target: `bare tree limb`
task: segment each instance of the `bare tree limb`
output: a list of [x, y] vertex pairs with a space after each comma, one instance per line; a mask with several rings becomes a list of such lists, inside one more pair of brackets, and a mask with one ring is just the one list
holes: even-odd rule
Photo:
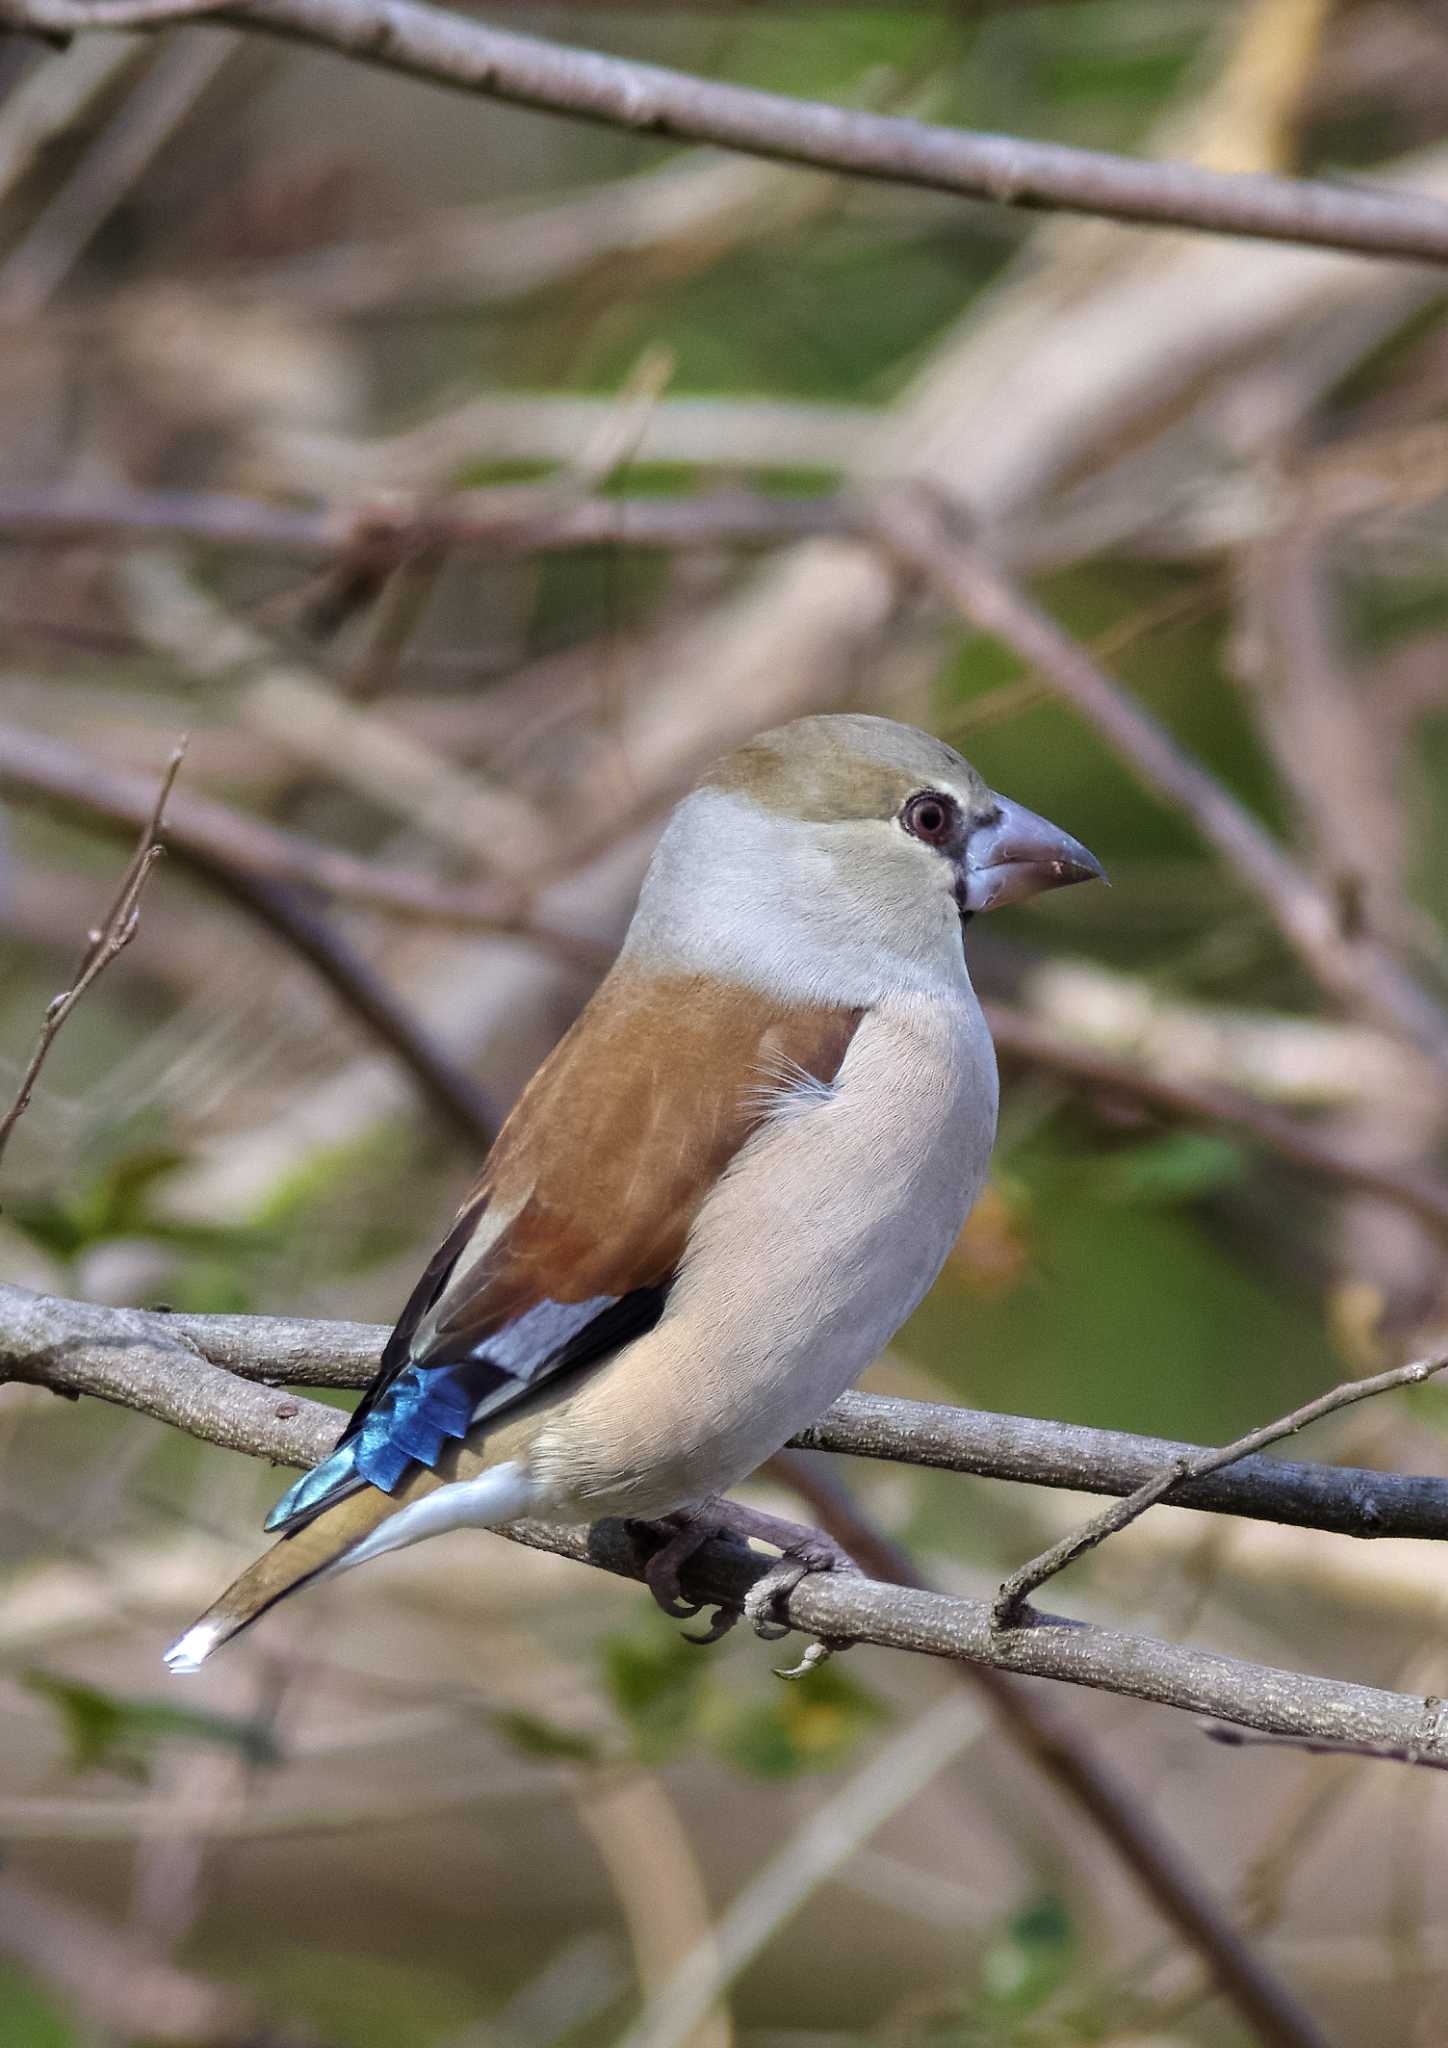
[[[847, 1393], [796, 1440], [796, 1446], [1059, 1489], [1127, 1495], [1175, 1461], [1203, 1455], [1202, 1447], [1124, 1432], [862, 1393]], [[271, 1387], [361, 1388], [372, 1380], [388, 1331], [387, 1326], [284, 1318], [90, 1309], [65, 1303], [70, 1317], [98, 1316], [108, 1329], [124, 1314], [127, 1352], [112, 1359], [102, 1381], [99, 1355], [73, 1375], [65, 1357], [25, 1351], [0, 1339], [2, 1371], [67, 1394], [88, 1393], [153, 1414], [205, 1439], [206, 1409], [155, 1407], [170, 1382], [152, 1376], [147, 1359], [181, 1348], [202, 1373], [211, 1368]], [[1173, 1505], [1355, 1536], [1448, 1541], [1448, 1479], [1246, 1456], [1227, 1468], [1184, 1482]], [[282, 1402], [248, 1412], [248, 1427], [285, 1423], [266, 1452], [278, 1462], [313, 1463], [323, 1452], [298, 1418], [316, 1404]], [[27, 1327], [36, 1297], [0, 1283], [0, 1326]]]
[[[1448, 1711], [1441, 1703], [1290, 1674], [1267, 1674], [1225, 1658], [1050, 1618], [1004, 1634], [993, 1626], [988, 1602], [921, 1595], [894, 1608], [885, 1588], [827, 1576], [811, 1579], [790, 1597], [787, 1612], [792, 1624], [815, 1635], [875, 1642], [1113, 1690], [1273, 1732], [1390, 1746], [1417, 1745], [1425, 1755], [1448, 1759]], [[292, 1465], [309, 1466], [330, 1449], [341, 1421], [336, 1410], [283, 1389], [250, 1383], [200, 1354], [190, 1332], [210, 1322], [265, 1331], [268, 1319], [183, 1318], [63, 1300], [0, 1286], [0, 1377], [118, 1402], [228, 1449]], [[509, 1531], [520, 1540], [638, 1577], [641, 1563], [623, 1531], [605, 1523], [590, 1533], [525, 1525]], [[696, 1584], [711, 1596], [731, 1601], [763, 1568], [726, 1547], [710, 1552]], [[295, 1371], [299, 1336], [310, 1327], [314, 1353], [331, 1326], [278, 1323], [274, 1364]], [[358, 1326], [341, 1326], [355, 1344]]]
[[[797, 1446], [1060, 1489], [1122, 1495], [1132, 1493], [1166, 1465], [1195, 1456], [1200, 1447], [1125, 1432], [861, 1393], [848, 1393], [795, 1442]], [[1448, 1541], [1448, 1479], [1260, 1457], [1247, 1457], [1226, 1468], [1184, 1482], [1172, 1505], [1369, 1539], [1377, 1536]]]
[[1276, 1420], [1252, 1430], [1226, 1446], [1170, 1461], [1136, 1490], [1011, 1574], [1001, 1585], [992, 1612], [995, 1625], [1003, 1630], [1029, 1624], [1028, 1598], [1041, 1585], [1174, 1492], [1183, 1481], [1208, 1475], [1262, 1450], [1327, 1415], [1387, 1391], [1422, 1383], [1448, 1367], [1448, 1355], [1411, 1363], [1338, 1386]]
[[0, 10], [0, 18], [9, 18], [14, 28], [37, 34], [66, 37], [89, 30], [122, 30], [182, 23], [221, 12], [228, 0], [37, 0], [36, 6], [12, 11], [8, 6]]
[[[1143, 224], [1180, 227], [1438, 262], [1448, 261], [1448, 209], [1416, 195], [1163, 163], [934, 125], [700, 79], [688, 74], [501, 30], [415, 0], [254, 0], [221, 13], [226, 21], [332, 49], [361, 60], [483, 97], [581, 118], [657, 138], [705, 142], [817, 168], [1032, 209], [1058, 209]], [[16, 29], [65, 34], [99, 26], [158, 23], [210, 11], [210, 0], [2, 0], [0, 16]]]
[[[88, 246], [236, 51], [236, 37], [216, 36], [183, 37], [157, 52], [149, 70], [133, 87], [81, 161], [0, 264], [0, 323], [26, 322], [42, 314]], [[219, 4], [219, 0], [200, 0], [200, 12]]]
[[206, 880], [296, 955], [324, 982], [347, 1014], [394, 1055], [412, 1077], [421, 1096], [450, 1132], [459, 1135], [481, 1155], [494, 1142], [500, 1119], [480, 1084], [452, 1057], [340, 932], [293, 890], [215, 860], [206, 870]]
[[141, 828], [140, 838], [100, 926], [92, 932], [71, 985], [52, 1000], [11, 1106], [0, 1118], [0, 1159], [30, 1101], [34, 1085], [64, 1024], [96, 979], [134, 937], [138, 928], [140, 899], [153, 866], [161, 856], [164, 813], [186, 750], [184, 740], [173, 752]]
[[[176, 801], [164, 824], [163, 843], [176, 860], [207, 874], [219, 867], [430, 923], [516, 935], [561, 954], [566, 959], [597, 970], [608, 957], [596, 946], [531, 919], [523, 890], [498, 884], [459, 885], [360, 858], [254, 819], [213, 800], [193, 796]], [[0, 726], [0, 793], [21, 800], [43, 800], [83, 822], [131, 827], [148, 814], [150, 792], [144, 778], [114, 767], [60, 741], [16, 727]]]
[[[899, 1589], [919, 1582], [913, 1563], [881, 1537], [813, 1465], [790, 1474], [865, 1567], [895, 1582], [893, 1587], [847, 1576], [809, 1578], [788, 1597], [787, 1619], [818, 1637], [911, 1648], [969, 1665], [972, 1682], [984, 1686], [1012, 1736], [1103, 1830], [1171, 1921], [1204, 1954], [1223, 1988], [1267, 2040], [1286, 2048], [1321, 2048], [1322, 2037], [1311, 2020], [1225, 1919], [1222, 1910], [1123, 1785], [1009, 1673], [1061, 1678], [1199, 1712], [1269, 1733], [1448, 1762], [1448, 1719], [1438, 1702], [1274, 1671], [1129, 1635], [1048, 1621], [1004, 1635], [993, 1629], [987, 1603]], [[52, 1300], [0, 1287], [0, 1375], [118, 1401], [228, 1447], [290, 1463], [309, 1464], [327, 1452], [339, 1426], [335, 1409], [248, 1383], [202, 1354], [198, 1336], [217, 1353], [275, 1377], [308, 1375], [316, 1382], [324, 1349], [352, 1380], [367, 1376], [385, 1332], [363, 1326], [324, 1326], [270, 1319], [173, 1317]], [[505, 1532], [515, 1539], [637, 1578], [639, 1552], [618, 1524], [602, 1524], [589, 1532], [526, 1525]], [[695, 1592], [731, 1603], [766, 1565], [711, 1545], [692, 1580]], [[862, 1403], [867, 1416], [924, 1404], [871, 1402], [854, 1395], [833, 1410], [842, 1446], [880, 1455], [879, 1436], [850, 1423]], [[951, 1411], [929, 1411], [939, 1425]]]
[[1173, 1118], [1238, 1132], [1294, 1165], [1339, 1185], [1377, 1196], [1409, 1211], [1441, 1239], [1448, 1235], [1448, 1190], [1426, 1175], [1354, 1156], [1303, 1120], [1285, 1114], [1238, 1088], [1156, 1074], [1139, 1061], [1123, 1060], [1070, 1040], [1008, 1005], [990, 1002], [985, 1007], [997, 1051], [1079, 1084], [1124, 1096]]
[[856, 530], [860, 517], [843, 498], [830, 494], [770, 497], [743, 490], [721, 490], [690, 496], [599, 496], [549, 484], [480, 488], [430, 500], [389, 492], [368, 503], [307, 508], [226, 494], [103, 486], [0, 489], [0, 536], [29, 544], [135, 546], [171, 540], [327, 561], [352, 559], [378, 574], [440, 549], [489, 556], [616, 546], [676, 550], [724, 546], [761, 547]]

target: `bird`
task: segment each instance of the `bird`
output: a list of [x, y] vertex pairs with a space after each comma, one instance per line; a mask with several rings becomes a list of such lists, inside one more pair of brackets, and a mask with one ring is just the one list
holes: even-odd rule
[[[931, 1288], [986, 1179], [997, 1124], [995, 1049], [966, 965], [966, 929], [973, 916], [1104, 872], [1074, 837], [997, 792], [945, 741], [885, 717], [843, 713], [804, 717], [760, 734], [718, 759], [673, 810], [658, 840], [616, 962], [517, 1100], [449, 1232], [415, 1287], [335, 1450], [284, 1493], [265, 1525], [279, 1539], [165, 1653], [173, 1672], [197, 1671], [212, 1652], [297, 1589], [444, 1531], [534, 1516], [587, 1525], [607, 1516], [662, 1527], [648, 1582], [669, 1612], [697, 1612], [678, 1600], [677, 1567], [712, 1532], [746, 1536], [769, 1523], [723, 1498], [840, 1396], [881, 1351]], [[780, 1563], [799, 1571], [852, 1563], [817, 1532], [799, 1531]]]

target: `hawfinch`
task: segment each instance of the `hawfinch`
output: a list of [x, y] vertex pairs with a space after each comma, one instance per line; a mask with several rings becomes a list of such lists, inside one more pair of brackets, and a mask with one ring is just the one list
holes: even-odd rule
[[329, 1457], [287, 1491], [266, 1523], [281, 1538], [167, 1653], [172, 1670], [188, 1671], [291, 1591], [441, 1531], [531, 1516], [576, 1522], [671, 1519], [670, 1566], [737, 1512], [718, 1498], [821, 1415], [877, 1355], [930, 1289], [983, 1184], [997, 1125], [997, 1069], [991, 1040], [967, 970], [963, 931], [971, 915], [1103, 872], [1081, 843], [992, 790], [948, 744], [882, 717], [811, 716], [765, 733], [717, 762], [672, 814], [656, 847], [619, 959], [507, 1118], [474, 1191], [408, 1300], [372, 1383]]

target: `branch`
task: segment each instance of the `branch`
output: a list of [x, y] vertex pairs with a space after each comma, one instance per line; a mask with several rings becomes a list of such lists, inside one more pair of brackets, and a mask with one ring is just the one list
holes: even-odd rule
[[[847, 1393], [794, 1442], [797, 1447], [1067, 1490], [1129, 1495], [1173, 1461], [1202, 1456], [1202, 1447], [1152, 1437], [892, 1397]], [[67, 1302], [67, 1316], [126, 1317], [126, 1359], [89, 1358], [75, 1374], [64, 1358], [0, 1338], [0, 1372], [69, 1394], [90, 1393], [173, 1423], [193, 1434], [235, 1449], [233, 1437], [207, 1438], [207, 1410], [157, 1408], [169, 1382], [141, 1369], [152, 1352], [172, 1354], [179, 1345], [201, 1370], [218, 1368], [244, 1382], [264, 1382], [270, 1387], [364, 1388], [373, 1378], [388, 1326], [271, 1317], [95, 1310]], [[1448, 1480], [1248, 1456], [1224, 1470], [1184, 1483], [1172, 1505], [1354, 1536], [1448, 1541]], [[294, 1429], [281, 1431], [264, 1454], [281, 1463], [312, 1464], [325, 1448]], [[0, 1283], [0, 1327], [27, 1327], [38, 1297]], [[271, 1405], [248, 1414], [293, 1425], [303, 1410]]]
[[1210, 1741], [1227, 1748], [1287, 1748], [1316, 1756], [1335, 1756], [1401, 1762], [1432, 1769], [1446, 1769], [1448, 1764], [1437, 1758], [1420, 1754], [1416, 1749], [1405, 1747], [1386, 1749], [1376, 1746], [1339, 1741], [1315, 1741], [1245, 1730], [1237, 1727], [1208, 1724], [1202, 1731]]
[[[993, 1626], [989, 1603], [894, 1588], [849, 1576], [808, 1578], [789, 1597], [785, 1610], [791, 1625], [817, 1636], [861, 1641], [1096, 1687], [1276, 1734], [1419, 1749], [1425, 1757], [1448, 1760], [1448, 1708], [1435, 1701], [1259, 1667], [1221, 1656], [1053, 1618], [1003, 1634]], [[338, 1411], [292, 1393], [247, 1382], [201, 1355], [190, 1333], [210, 1320], [98, 1307], [0, 1286], [0, 1375], [75, 1395], [90, 1393], [141, 1411], [223, 1447], [301, 1467], [314, 1462], [332, 1446], [339, 1426]], [[622, 1525], [603, 1523], [588, 1532], [522, 1522], [506, 1531], [513, 1539], [637, 1578], [642, 1564]], [[727, 1546], [710, 1546], [692, 1580], [697, 1593], [733, 1604], [767, 1566]], [[310, 1328], [314, 1355], [328, 1327], [279, 1323], [274, 1358], [278, 1370], [297, 1369], [302, 1332]], [[220, 1318], [232, 1335], [245, 1319]], [[354, 1345], [358, 1326], [343, 1326]]]
[[[653, 137], [704, 142], [821, 169], [1032, 209], [1058, 209], [1136, 223], [1196, 229], [1436, 262], [1448, 261], [1448, 208], [1417, 195], [1204, 169], [956, 129], [703, 80], [688, 74], [511, 33], [411, 0], [256, 0], [219, 15], [240, 28], [271, 32], [482, 97], [581, 118]], [[0, 16], [16, 28], [55, 35], [125, 20], [153, 22], [194, 15], [198, 0], [177, 0], [167, 9], [150, 0], [2, 0]]]
[[[1220, 1988], [1265, 2041], [1281, 2048], [1326, 2048], [1320, 2031], [1289, 1989], [1264, 1963], [1131, 1787], [1098, 1755], [1075, 1722], [1058, 1717], [1037, 1690], [998, 1669], [983, 1665], [954, 1665], [955, 1676], [986, 1695], [1002, 1731], [1104, 1836], [1134, 1875], [1146, 1899], [1201, 1955]], [[787, 1453], [773, 1462], [813, 1508], [821, 1524], [870, 1572], [897, 1585], [933, 1591], [908, 1552], [884, 1533], [860, 1508], [842, 1482], [815, 1462]]]
[[[570, 961], [597, 970], [606, 960], [598, 947], [531, 919], [522, 890], [504, 885], [454, 885], [419, 873], [375, 863], [259, 821], [208, 798], [179, 798], [168, 813], [161, 839], [174, 858], [211, 880], [222, 870], [332, 896], [427, 923], [515, 935], [557, 952]], [[134, 827], [149, 811], [150, 789], [143, 777], [105, 763], [66, 743], [17, 727], [0, 725], [0, 792], [17, 800], [42, 800], [84, 823]]]
[[[1437, 1703], [1283, 1673], [1112, 1632], [1059, 1624], [1000, 1635], [984, 1603], [898, 1589], [919, 1581], [910, 1559], [887, 1542], [813, 1465], [790, 1474], [857, 1558], [896, 1586], [851, 1577], [806, 1579], [788, 1598], [787, 1619], [817, 1636], [911, 1648], [953, 1660], [990, 1698], [1012, 1738], [1105, 1834], [1165, 1915], [1206, 1958], [1223, 1988], [1266, 2040], [1285, 2048], [1321, 2048], [1321, 2035], [1287, 1990], [1265, 1969], [1152, 1819], [1074, 1731], [1005, 1674], [1011, 1671], [1065, 1679], [1189, 1709], [1269, 1733], [1337, 1743], [1365, 1743], [1379, 1751], [1448, 1758], [1448, 1733]], [[386, 1331], [368, 1327], [253, 1318], [162, 1316], [45, 1299], [0, 1286], [0, 1372], [77, 1395], [86, 1391], [154, 1415], [207, 1439], [283, 1462], [309, 1464], [327, 1452], [338, 1429], [336, 1410], [249, 1383], [226, 1370], [219, 1358], [274, 1378], [346, 1384], [369, 1378]], [[813, 1438], [876, 1456], [889, 1440], [924, 1463], [946, 1462], [951, 1423], [998, 1423], [916, 1404], [851, 1397], [839, 1404]], [[638, 1551], [616, 1523], [587, 1532], [518, 1525], [503, 1534], [637, 1578]], [[733, 1603], [766, 1565], [710, 1545], [692, 1581], [698, 1593]], [[889, 1436], [901, 1411], [922, 1434]], [[1440, 1515], [1448, 1519], [1448, 1488], [1440, 1488]], [[1104, 1437], [1106, 1433], [1066, 1431], [1067, 1438]]]
[[1439, 1238], [1448, 1237], [1448, 1189], [1423, 1174], [1354, 1156], [1304, 1120], [1285, 1114], [1239, 1088], [1156, 1073], [1138, 1060], [1126, 1061], [1068, 1039], [1010, 1006], [988, 1001], [985, 1010], [997, 1051], [1080, 1084], [1128, 1097], [1172, 1118], [1237, 1131], [1302, 1170], [1393, 1203], [1411, 1213]]
[[184, 740], [173, 752], [142, 824], [139, 841], [100, 926], [90, 934], [88, 945], [71, 985], [52, 1000], [11, 1106], [0, 1118], [0, 1159], [15, 1128], [28, 1107], [35, 1084], [60, 1031], [89, 988], [134, 937], [138, 928], [140, 900], [151, 871], [162, 852], [161, 838], [165, 809], [186, 750]]
[[500, 1119], [485, 1092], [332, 924], [310, 907], [301, 893], [215, 860], [206, 870], [206, 878], [218, 893], [229, 897], [254, 921], [293, 952], [323, 981], [342, 1007], [374, 1040], [386, 1047], [411, 1076], [421, 1097], [448, 1131], [484, 1153], [496, 1138]]
[[438, 549], [489, 556], [620, 546], [674, 550], [728, 546], [762, 547], [856, 530], [859, 517], [835, 494], [770, 497], [739, 489], [666, 497], [578, 495], [554, 483], [463, 490], [429, 502], [390, 493], [373, 504], [304, 507], [223, 493], [165, 491], [106, 486], [0, 489], [0, 536], [28, 544], [135, 546], [175, 540], [213, 547], [242, 548], [320, 561], [351, 561], [380, 575]]
[[993, 1610], [995, 1625], [1004, 1630], [1028, 1624], [1027, 1604], [1031, 1593], [1073, 1562], [1141, 1516], [1150, 1507], [1171, 1496], [1183, 1482], [1210, 1475], [1270, 1446], [1326, 1415], [1393, 1389], [1420, 1384], [1448, 1367], [1448, 1355], [1422, 1360], [1338, 1386], [1277, 1420], [1254, 1429], [1225, 1447], [1205, 1450], [1169, 1461], [1131, 1494], [1040, 1554], [1002, 1582]]

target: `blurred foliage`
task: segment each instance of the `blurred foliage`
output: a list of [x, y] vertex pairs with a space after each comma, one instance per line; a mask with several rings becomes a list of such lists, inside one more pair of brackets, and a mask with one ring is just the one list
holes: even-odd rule
[[836, 1767], [888, 1715], [883, 1703], [833, 1661], [811, 1672], [806, 1681], [780, 1686], [757, 1682], [742, 1696], [737, 1686], [720, 1685], [715, 1666], [677, 1628], [663, 1628], [655, 1617], [646, 1631], [612, 1635], [602, 1645], [603, 1679], [613, 1703], [629, 1731], [639, 1762], [658, 1764], [700, 1742], [744, 1772], [770, 1780]]
[[215, 1745], [236, 1752], [250, 1765], [268, 1765], [281, 1761], [273, 1730], [263, 1722], [235, 1718], [168, 1700], [124, 1698], [93, 1685], [34, 1669], [20, 1679], [26, 1690], [51, 1704], [64, 1735], [69, 1753], [69, 1769], [77, 1775], [100, 1769], [143, 1782], [149, 1777], [156, 1746], [168, 1741]]

